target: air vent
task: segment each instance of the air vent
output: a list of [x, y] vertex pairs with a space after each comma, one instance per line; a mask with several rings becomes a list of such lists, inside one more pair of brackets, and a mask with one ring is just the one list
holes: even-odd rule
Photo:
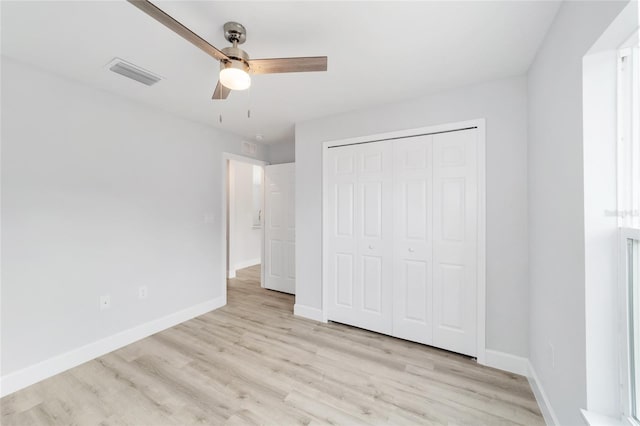
[[109, 70], [126, 77], [151, 87], [163, 78], [119, 58], [114, 58], [107, 66]]

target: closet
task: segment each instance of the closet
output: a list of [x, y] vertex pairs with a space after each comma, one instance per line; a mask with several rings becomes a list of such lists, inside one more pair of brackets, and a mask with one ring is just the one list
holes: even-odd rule
[[326, 251], [327, 317], [331, 320], [473, 356], [476, 356], [478, 248], [478, 157], [477, 128], [342, 146], [328, 147], [326, 158]]

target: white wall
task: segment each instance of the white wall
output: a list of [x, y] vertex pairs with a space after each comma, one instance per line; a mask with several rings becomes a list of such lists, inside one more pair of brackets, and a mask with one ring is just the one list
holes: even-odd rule
[[229, 187], [230, 191], [229, 202], [229, 276], [234, 278], [236, 270], [261, 263], [262, 228], [254, 228], [253, 181], [253, 164], [230, 160], [229, 165]]
[[486, 341], [488, 348], [520, 356], [527, 356], [528, 305], [527, 266], [527, 166], [526, 81], [523, 76], [453, 90], [405, 102], [368, 109], [301, 123], [296, 126], [296, 268], [297, 272], [296, 305], [313, 309], [321, 309], [321, 189], [321, 144], [326, 141], [486, 117], [487, 177], [487, 305]]
[[[154, 110], [13, 61], [2, 57], [2, 287], [1, 292], [2, 376], [138, 325], [221, 296], [226, 283], [222, 282], [221, 244], [222, 151], [240, 153], [240, 143], [237, 137]], [[111, 295], [112, 308], [103, 312], [98, 309], [99, 295]], [[140, 285], [148, 285], [148, 300], [137, 300], [137, 290]], [[258, 157], [264, 158], [263, 148], [259, 147]]]
[[[611, 168], [610, 154], [598, 158], [598, 149], [583, 151], [583, 102], [582, 65], [583, 57], [627, 2], [605, 2], [564, 2], [529, 72], [529, 140], [528, 163], [529, 172], [530, 300], [530, 360], [560, 425], [582, 424], [579, 409], [586, 407], [585, 300], [585, 225], [598, 216], [611, 197], [601, 197], [594, 192], [611, 185], [608, 180], [598, 183], [582, 174], [598, 167]], [[596, 228], [587, 232], [587, 239], [598, 239]], [[598, 253], [590, 250], [587, 255], [591, 262]], [[602, 240], [602, 249], [606, 249], [606, 241]], [[584, 119], [594, 119], [591, 114]], [[583, 159], [587, 165], [583, 171]]]
[[278, 164], [295, 162], [295, 144], [292, 140], [291, 142], [282, 142], [275, 144], [269, 145], [268, 148], [269, 160], [270, 164]]

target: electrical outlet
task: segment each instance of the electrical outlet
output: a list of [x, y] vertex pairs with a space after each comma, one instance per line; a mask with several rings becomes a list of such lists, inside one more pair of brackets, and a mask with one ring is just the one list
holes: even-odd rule
[[104, 310], [109, 309], [111, 305], [110, 296], [108, 295], [102, 295], [104, 296], [100, 296], [99, 304], [100, 306], [100, 310]]
[[138, 290], [138, 295], [139, 299], [146, 299], [148, 295], [148, 291], [147, 286], [140, 286]]
[[549, 345], [550, 361], [552, 369], [555, 369], [555, 350], [554, 345], [550, 342], [547, 344]]

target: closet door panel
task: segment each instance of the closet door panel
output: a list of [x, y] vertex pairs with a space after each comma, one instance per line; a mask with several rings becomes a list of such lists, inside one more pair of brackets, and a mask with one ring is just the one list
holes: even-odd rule
[[332, 319], [343, 320], [348, 319], [357, 305], [356, 275], [358, 272], [356, 264], [357, 249], [356, 220], [356, 191], [357, 185], [356, 160], [356, 153], [354, 149], [347, 148], [339, 150], [330, 150], [328, 157], [328, 189], [329, 239], [328, 279], [331, 284], [331, 291], [329, 303], [329, 314]]
[[394, 160], [394, 251], [393, 335], [399, 337], [428, 344], [432, 344], [432, 275], [433, 271], [432, 252], [432, 136], [422, 136], [398, 140], [393, 144]]
[[392, 218], [393, 204], [392, 193], [393, 163], [391, 142], [387, 141], [357, 145], [358, 197], [358, 263], [360, 271], [357, 288], [361, 296], [361, 302], [359, 306], [358, 323], [352, 325], [387, 334], [392, 333], [392, 300], [393, 278], [392, 259], [393, 229]]
[[476, 338], [477, 234], [477, 150], [476, 129], [433, 135], [433, 168], [434, 186], [433, 201], [434, 205], [433, 222], [433, 316], [434, 321], [433, 342], [435, 346], [472, 356], [476, 356]]
[[388, 334], [391, 332], [392, 290], [392, 230], [391, 215], [392, 169], [391, 146], [386, 142], [331, 148], [328, 156], [329, 214], [329, 276], [332, 280], [329, 284], [330, 291], [328, 313], [328, 319]]

